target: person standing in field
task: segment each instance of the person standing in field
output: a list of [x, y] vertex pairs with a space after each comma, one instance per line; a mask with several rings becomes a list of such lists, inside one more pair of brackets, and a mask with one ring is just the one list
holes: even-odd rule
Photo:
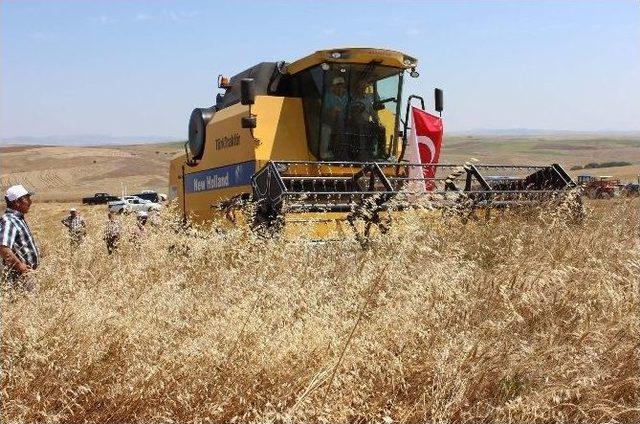
[[105, 229], [104, 239], [106, 243], [107, 247], [107, 251], [110, 256], [117, 248], [120, 240], [122, 231], [122, 227], [120, 222], [116, 218], [114, 212], [108, 211], [108, 220], [106, 224]]
[[30, 273], [39, 266], [39, 252], [34, 238], [25, 219], [25, 215], [29, 212], [32, 202], [31, 197], [32, 193], [27, 190], [21, 185], [15, 185], [8, 188], [5, 194], [6, 209], [0, 220], [0, 257], [2, 257], [3, 269], [2, 276], [11, 288], [20, 288], [26, 291], [32, 291], [36, 286]]
[[135, 243], [139, 242], [146, 237], [147, 231], [146, 224], [148, 219], [148, 215], [145, 211], [141, 211], [137, 213], [136, 221], [136, 225], [132, 228], [131, 233], [131, 240]]
[[68, 228], [70, 238], [71, 246], [73, 250], [77, 249], [83, 240], [83, 239], [86, 234], [86, 224], [84, 220], [77, 212], [76, 208], [71, 208], [69, 211], [69, 215], [61, 221], [64, 226]]

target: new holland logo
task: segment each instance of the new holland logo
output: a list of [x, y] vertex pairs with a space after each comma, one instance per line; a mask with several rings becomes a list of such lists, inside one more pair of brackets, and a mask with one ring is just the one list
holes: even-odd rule
[[215, 139], [216, 150], [219, 150], [239, 145], [240, 143], [240, 135], [237, 133], [230, 135]]
[[192, 193], [201, 192], [251, 184], [251, 180], [252, 176], [255, 171], [255, 161], [247, 162], [209, 169], [185, 175], [185, 189], [186, 193]]

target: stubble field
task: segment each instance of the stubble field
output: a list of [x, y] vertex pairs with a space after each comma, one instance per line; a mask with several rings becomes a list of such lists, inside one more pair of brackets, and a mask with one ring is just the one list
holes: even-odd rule
[[354, 240], [324, 243], [256, 238], [250, 231], [176, 230], [169, 212], [140, 244], [125, 242], [116, 255], [108, 256], [101, 238], [105, 207], [81, 208], [89, 223], [89, 233], [80, 251], [72, 255], [61, 224], [66, 204], [35, 204], [29, 219], [43, 250], [43, 264], [36, 274], [39, 289], [34, 296], [2, 292], [2, 422], [377, 422], [638, 422], [640, 394], [638, 297], [640, 281], [640, 200], [591, 201], [586, 222], [570, 224], [562, 213], [538, 210], [526, 215], [507, 214], [462, 224], [458, 218], [435, 217], [418, 211], [397, 219], [387, 237], [377, 237], [369, 250], [362, 250]]

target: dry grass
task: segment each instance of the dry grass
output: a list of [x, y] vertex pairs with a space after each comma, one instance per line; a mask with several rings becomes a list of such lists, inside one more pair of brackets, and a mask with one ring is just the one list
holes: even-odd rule
[[2, 296], [2, 422], [365, 422], [638, 422], [640, 417], [638, 289], [640, 284], [639, 201], [624, 199], [590, 204], [591, 214], [583, 225], [567, 224], [562, 216], [496, 216], [490, 221], [471, 222], [463, 226], [458, 220], [425, 219], [415, 212], [396, 222], [389, 236], [376, 239], [371, 249], [363, 252], [353, 240], [321, 244], [299, 241], [261, 240], [244, 231], [201, 231], [178, 235], [166, 228], [157, 229], [138, 247], [126, 244], [116, 256], [107, 256], [100, 235], [103, 207], [85, 213], [93, 225], [81, 252], [71, 256], [60, 224], [61, 205], [36, 205], [30, 219], [44, 250], [43, 265], [37, 274], [40, 289], [35, 296]]

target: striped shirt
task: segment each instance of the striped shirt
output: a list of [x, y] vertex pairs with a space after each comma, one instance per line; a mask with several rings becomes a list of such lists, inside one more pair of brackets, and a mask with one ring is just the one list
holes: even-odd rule
[[83, 233], [86, 225], [83, 218], [78, 215], [74, 217], [70, 215], [61, 221], [68, 228], [70, 233], [73, 234]]
[[22, 213], [8, 207], [0, 219], [0, 245], [8, 247], [20, 260], [33, 269], [36, 269], [39, 263], [39, 253], [34, 239]]

